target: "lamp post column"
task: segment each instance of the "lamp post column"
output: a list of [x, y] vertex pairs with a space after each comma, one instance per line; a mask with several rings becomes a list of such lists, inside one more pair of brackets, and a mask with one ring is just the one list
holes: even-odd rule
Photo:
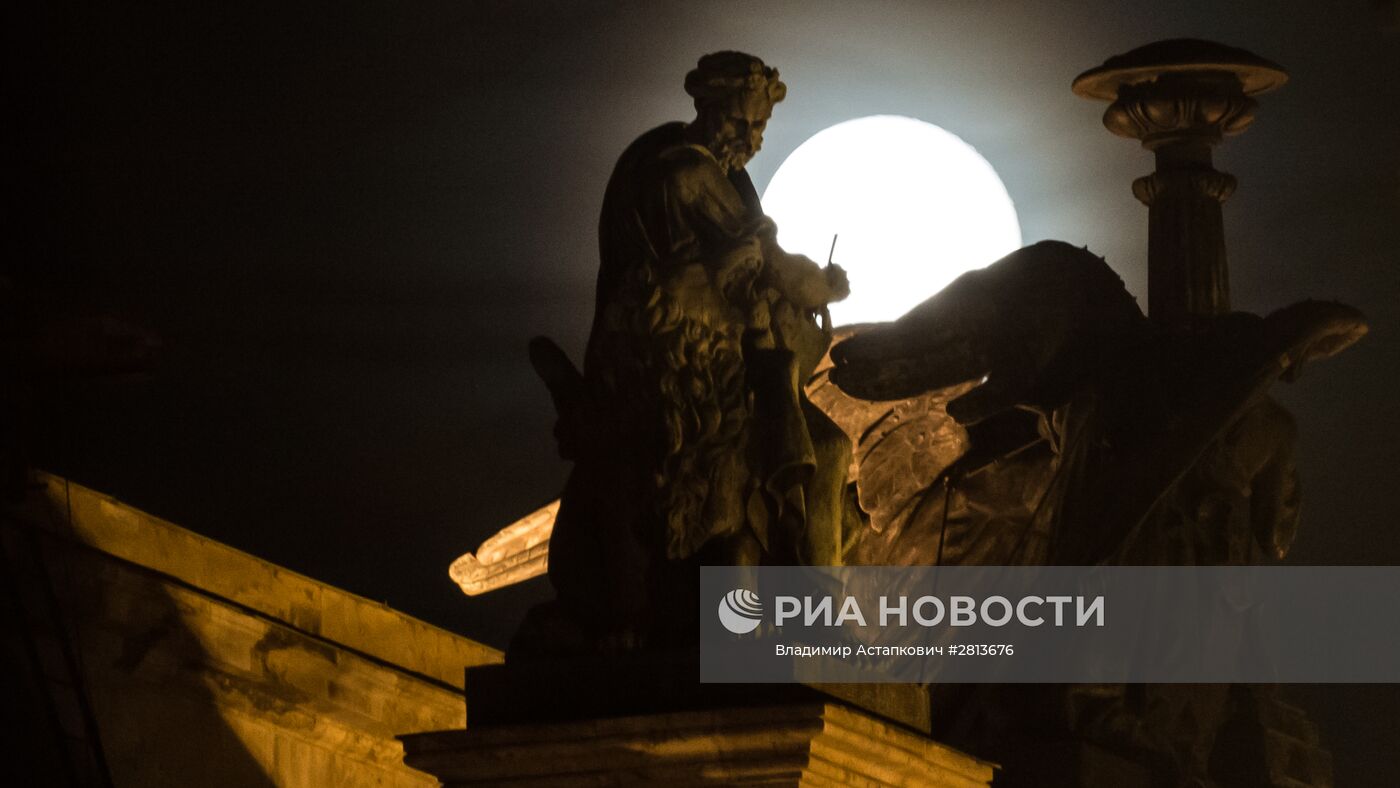
[[1156, 156], [1156, 171], [1133, 182], [1133, 194], [1149, 208], [1148, 305], [1150, 318], [1165, 326], [1188, 329], [1211, 316], [1230, 311], [1229, 281], [1221, 204], [1235, 191], [1236, 179], [1213, 168], [1212, 149], [1226, 136], [1242, 133], [1252, 122], [1257, 104], [1252, 96], [1281, 86], [1288, 78], [1281, 68], [1245, 51], [1203, 41], [1175, 40], [1155, 43], [1109, 59], [1103, 65], [1078, 76], [1072, 86], [1077, 95], [1111, 101], [1102, 121], [1113, 134], [1138, 140]]

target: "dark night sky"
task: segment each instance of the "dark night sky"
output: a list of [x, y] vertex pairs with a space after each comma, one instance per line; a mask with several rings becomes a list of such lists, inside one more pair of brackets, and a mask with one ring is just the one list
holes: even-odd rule
[[[178, 524], [468, 635], [501, 646], [526, 606], [549, 595], [542, 580], [480, 599], [463, 598], [445, 577], [447, 564], [502, 526], [557, 495], [567, 468], [553, 453], [550, 402], [525, 361], [526, 338], [543, 332], [578, 355], [591, 317], [597, 216], [610, 165], [633, 136], [661, 122], [690, 117], [680, 80], [701, 53], [735, 47], [778, 65], [790, 90], [750, 171], [761, 189], [789, 151], [824, 126], [868, 114], [907, 114], [944, 126], [977, 147], [999, 170], [1017, 206], [1026, 242], [1059, 237], [1101, 252], [1145, 303], [1146, 210], [1130, 196], [1130, 180], [1151, 170], [1151, 155], [1101, 128], [1102, 106], [1071, 95], [1069, 80], [1108, 56], [1157, 39], [1191, 35], [1243, 47], [1285, 65], [1294, 81], [1263, 99], [1256, 126], [1218, 151], [1216, 165], [1241, 181], [1226, 210], [1235, 307], [1260, 312], [1309, 296], [1346, 301], [1369, 313], [1372, 336], [1276, 394], [1299, 418], [1306, 519], [1292, 560], [1302, 563], [1400, 564], [1400, 339], [1400, 32], [1367, 0], [1337, 2], [604, 4], [567, 3], [115, 4], [92, 9], [41, 3], [6, 11], [7, 257], [14, 278], [43, 300], [115, 306], [155, 327], [166, 342], [161, 364], [151, 376], [69, 384], [40, 411], [38, 463]], [[1339, 785], [1383, 785], [1382, 770], [1400, 771], [1400, 690], [1389, 688], [1298, 688], [1338, 755]]]

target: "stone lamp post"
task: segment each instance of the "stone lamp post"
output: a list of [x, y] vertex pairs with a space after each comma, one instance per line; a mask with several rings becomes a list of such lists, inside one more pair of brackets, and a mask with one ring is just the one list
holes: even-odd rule
[[1188, 329], [1204, 318], [1229, 311], [1229, 287], [1221, 205], [1235, 189], [1235, 177], [1213, 169], [1211, 149], [1225, 136], [1242, 133], [1252, 123], [1257, 102], [1251, 97], [1283, 86], [1288, 76], [1280, 66], [1246, 51], [1206, 41], [1181, 39], [1153, 43], [1108, 59], [1103, 65], [1077, 76], [1071, 87], [1081, 97], [1111, 101], [1102, 122], [1114, 134], [1139, 140], [1156, 156], [1156, 171], [1133, 182], [1133, 194], [1149, 208], [1149, 315], [1161, 325]]

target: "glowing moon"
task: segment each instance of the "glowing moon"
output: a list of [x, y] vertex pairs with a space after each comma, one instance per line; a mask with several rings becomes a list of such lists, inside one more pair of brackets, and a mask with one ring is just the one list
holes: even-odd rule
[[1021, 246], [1021, 234], [1013, 202], [992, 166], [971, 146], [938, 126], [905, 116], [870, 116], [837, 124], [814, 135], [795, 150], [778, 169], [761, 198], [766, 213], [777, 222], [780, 246], [825, 263], [835, 234], [840, 234], [833, 260], [848, 271], [852, 292], [849, 299], [830, 307], [835, 324], [892, 320], [938, 291], [963, 272], [985, 266]]

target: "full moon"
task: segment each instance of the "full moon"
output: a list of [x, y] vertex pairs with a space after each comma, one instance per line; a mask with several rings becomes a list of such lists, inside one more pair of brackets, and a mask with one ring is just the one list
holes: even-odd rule
[[840, 123], [815, 134], [792, 152], [775, 173], [761, 199], [766, 213], [777, 222], [779, 245], [825, 263], [837, 235], [832, 261], [846, 269], [851, 284], [851, 297], [830, 307], [834, 324], [891, 321], [941, 289], [964, 271], [981, 268], [1021, 246], [1021, 234], [1013, 202], [993, 167], [972, 146], [936, 125], [902, 116], [870, 116]]

